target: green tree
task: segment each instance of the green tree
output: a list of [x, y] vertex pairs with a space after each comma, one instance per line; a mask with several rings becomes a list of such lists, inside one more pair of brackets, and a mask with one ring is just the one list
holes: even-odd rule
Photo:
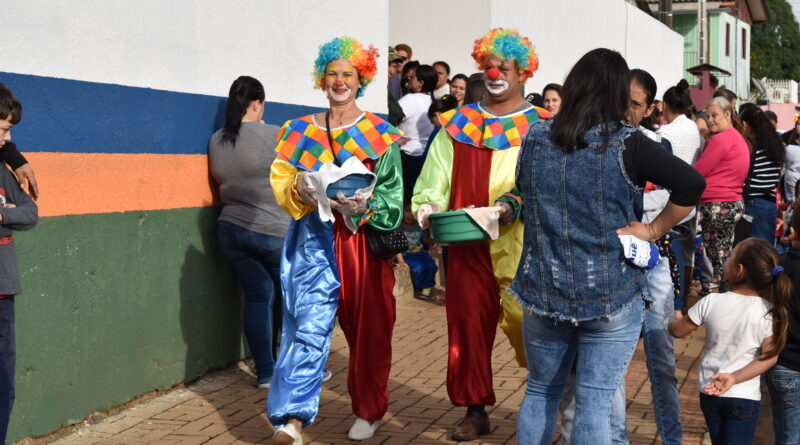
[[766, 77], [770, 79], [789, 79], [800, 80], [800, 27], [795, 18], [791, 7], [786, 0], [765, 0], [769, 13], [769, 23], [752, 26], [751, 57], [751, 69], [752, 77], [759, 78]]

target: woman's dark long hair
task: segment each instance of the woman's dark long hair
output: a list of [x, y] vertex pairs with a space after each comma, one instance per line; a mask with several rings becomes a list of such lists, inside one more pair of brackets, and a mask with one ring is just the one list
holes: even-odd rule
[[433, 67], [429, 65], [419, 65], [415, 71], [415, 75], [418, 80], [423, 82], [422, 88], [421, 92], [429, 94], [432, 96], [433, 93], [436, 88], [436, 84], [438, 79], [438, 75]]
[[689, 93], [689, 84], [685, 79], [681, 79], [678, 84], [666, 90], [663, 97], [663, 102], [669, 107], [672, 112], [682, 114], [689, 118], [692, 117], [691, 107], [694, 106]]
[[222, 135], [223, 142], [235, 143], [241, 127], [241, 121], [245, 114], [248, 106], [253, 101], [257, 100], [263, 102], [265, 99], [265, 92], [263, 86], [257, 79], [247, 76], [241, 76], [233, 82], [230, 89], [226, 107], [226, 120]]
[[568, 152], [587, 146], [584, 137], [586, 132], [595, 125], [603, 125], [604, 149], [607, 148], [611, 130], [608, 125], [624, 121], [630, 100], [630, 71], [624, 59], [618, 52], [603, 48], [599, 48], [588, 52], [577, 62], [568, 75], [563, 86], [562, 107], [552, 126], [553, 140]]
[[739, 116], [742, 121], [748, 124], [752, 131], [755, 137], [755, 146], [759, 149], [764, 150], [767, 158], [780, 165], [783, 165], [785, 161], [785, 149], [780, 139], [771, 123], [764, 113], [760, 108], [753, 104], [748, 103], [741, 106]]

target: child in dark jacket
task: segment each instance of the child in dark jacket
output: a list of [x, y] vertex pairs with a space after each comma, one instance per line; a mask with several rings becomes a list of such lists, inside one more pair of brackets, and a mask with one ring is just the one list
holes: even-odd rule
[[[28, 230], [34, 227], [38, 220], [38, 207], [30, 197], [23, 191], [13, 174], [6, 168], [0, 165], [0, 443], [5, 443], [7, 429], [14, 398], [14, 375], [16, 356], [14, 310], [14, 297], [21, 292], [20, 281], [14, 239], [14, 230]], [[0, 83], [0, 150], [4, 149], [6, 142], [10, 140], [11, 128], [20, 121], [22, 108], [9, 89]]]

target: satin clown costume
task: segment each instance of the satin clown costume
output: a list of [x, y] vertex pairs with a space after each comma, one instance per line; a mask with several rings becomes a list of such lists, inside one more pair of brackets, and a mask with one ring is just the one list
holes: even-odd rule
[[[491, 354], [498, 321], [514, 348], [519, 365], [525, 367], [526, 363], [522, 339], [522, 308], [507, 290], [517, 269], [522, 247], [523, 224], [518, 220], [509, 226], [501, 226], [498, 240], [482, 244], [449, 247], [446, 288], [449, 347], [447, 385], [450, 400], [457, 406], [492, 405], [496, 402], [492, 384]], [[429, 153], [414, 189], [412, 211], [416, 214], [420, 206], [431, 203], [441, 212], [473, 206], [489, 207], [515, 185], [515, 170], [521, 143], [530, 124], [550, 116], [546, 110], [532, 106], [505, 116], [495, 116], [475, 102], [444, 113], [439, 117], [443, 130], [438, 133], [430, 146]]]
[[[317, 413], [324, 366], [327, 360], [337, 307], [340, 324], [350, 347], [348, 385], [353, 411], [359, 417], [369, 420], [380, 420], [387, 410], [389, 397], [388, 381], [391, 362], [391, 336], [395, 321], [394, 278], [391, 261], [374, 258], [368, 248], [364, 224], [383, 231], [394, 229], [399, 225], [403, 214], [400, 154], [395, 142], [401, 135], [396, 128], [367, 111], [356, 123], [347, 127], [332, 129], [333, 147], [329, 146], [325, 128], [317, 125], [311, 115], [287, 122], [279, 135], [278, 156], [271, 168], [271, 183], [279, 205], [294, 218], [286, 238], [281, 265], [281, 281], [284, 291], [283, 331], [280, 351], [275, 368], [268, 399], [269, 420], [275, 425], [283, 425], [289, 417], [300, 419], [305, 426], [312, 423]], [[337, 212], [335, 223], [322, 222], [316, 208], [304, 204], [297, 193], [295, 179], [299, 170], [316, 171], [324, 163], [337, 161], [341, 164], [354, 155], [378, 177], [367, 215], [353, 217], [355, 223], [362, 225], [354, 235]]]

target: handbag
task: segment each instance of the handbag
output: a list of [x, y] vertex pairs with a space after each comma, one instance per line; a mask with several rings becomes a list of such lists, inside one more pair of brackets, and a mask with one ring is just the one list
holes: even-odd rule
[[[382, 231], [375, 229], [366, 224], [365, 228], [368, 247], [372, 254], [378, 259], [387, 260], [392, 258], [396, 255], [407, 251], [409, 247], [407, 239], [403, 231], [398, 228], [388, 231]], [[327, 136], [331, 150], [333, 150], [333, 140], [330, 132], [329, 115], [329, 111], [326, 111], [325, 118]]]

